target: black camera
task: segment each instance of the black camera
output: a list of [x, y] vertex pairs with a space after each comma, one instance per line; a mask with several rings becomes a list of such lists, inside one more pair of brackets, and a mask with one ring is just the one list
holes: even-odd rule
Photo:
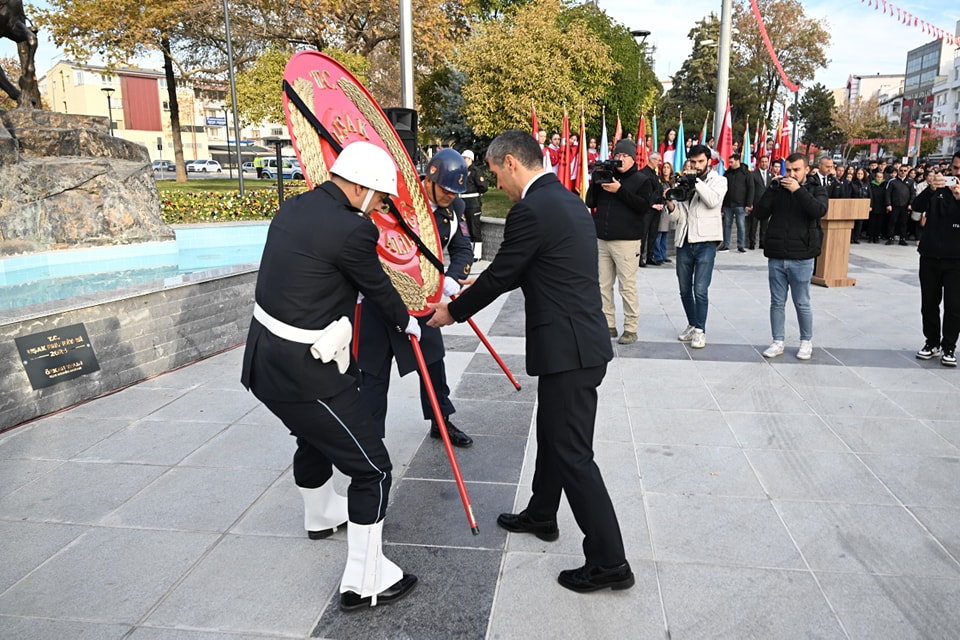
[[665, 197], [671, 200], [679, 202], [686, 202], [691, 200], [696, 192], [696, 185], [698, 178], [697, 174], [689, 173], [685, 173], [680, 175], [676, 184], [674, 187], [666, 191]]
[[592, 183], [597, 185], [613, 183], [613, 173], [622, 166], [622, 161], [614, 159], [609, 159], [602, 161], [597, 161], [589, 164], [588, 168], [592, 173]]

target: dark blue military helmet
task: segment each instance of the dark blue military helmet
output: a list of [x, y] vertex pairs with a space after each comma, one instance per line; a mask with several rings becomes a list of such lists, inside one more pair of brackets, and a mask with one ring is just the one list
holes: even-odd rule
[[464, 158], [457, 152], [449, 148], [445, 148], [436, 152], [428, 164], [425, 177], [429, 179], [438, 186], [447, 191], [460, 194], [466, 192], [467, 168]]

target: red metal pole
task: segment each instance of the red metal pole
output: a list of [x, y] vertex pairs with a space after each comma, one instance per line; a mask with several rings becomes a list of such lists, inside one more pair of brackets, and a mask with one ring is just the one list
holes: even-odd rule
[[439, 405], [418, 340], [415, 336], [411, 335], [410, 340], [420, 371], [423, 382], [428, 392], [432, 407], [451, 466], [460, 496], [463, 503], [471, 530], [474, 535], [479, 535], [479, 527], [474, 517], [471, 504], [459, 468]]
[[488, 350], [497, 363], [506, 375], [518, 392], [521, 388], [520, 384], [515, 378], [489, 341], [472, 319], [468, 319], [467, 321], [478, 337]]
[[354, 360], [358, 359], [359, 336], [360, 330], [361, 308], [361, 303], [359, 302], [355, 306], [355, 311], [353, 327], [353, 336], [352, 353]]
[[[476, 324], [472, 318], [468, 318], [467, 322], [484, 345], [513, 385], [516, 390], [520, 390], [521, 386], [489, 341]], [[455, 295], [450, 298], [455, 299]]]

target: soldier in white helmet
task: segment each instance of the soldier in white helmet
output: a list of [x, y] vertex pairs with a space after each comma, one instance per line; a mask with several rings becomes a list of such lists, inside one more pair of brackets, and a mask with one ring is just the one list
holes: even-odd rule
[[[395, 602], [416, 586], [417, 577], [405, 573], [382, 554], [382, 529], [391, 481], [391, 462], [381, 436], [359, 398], [359, 370], [351, 355], [352, 320], [358, 293], [377, 304], [393, 331], [420, 336], [420, 327], [383, 271], [376, 253], [378, 229], [365, 215], [381, 205], [387, 196], [397, 196], [397, 168], [390, 156], [378, 146], [361, 141], [347, 145], [331, 168], [332, 178], [311, 191], [285, 201], [271, 223], [259, 269], [254, 311], [244, 353], [242, 382], [290, 431], [298, 443], [293, 460], [294, 479], [304, 499], [306, 529], [311, 539], [325, 538], [347, 524], [348, 557], [341, 582], [341, 609], [349, 610]], [[336, 493], [331, 479], [333, 465], [351, 478], [346, 498]]]

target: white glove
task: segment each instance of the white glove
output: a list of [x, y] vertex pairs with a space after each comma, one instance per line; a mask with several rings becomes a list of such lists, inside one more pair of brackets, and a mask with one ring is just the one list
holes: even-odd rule
[[445, 296], [452, 298], [452, 296], [456, 295], [460, 292], [461, 286], [456, 280], [449, 276], [444, 276], [442, 292]]
[[362, 293], [358, 293], [357, 299], [357, 303], [358, 305], [361, 304], [364, 298], [363, 294]]
[[416, 337], [419, 342], [421, 335], [421, 328], [417, 319], [411, 315], [409, 318], [408, 324], [405, 330], [406, 334]]

